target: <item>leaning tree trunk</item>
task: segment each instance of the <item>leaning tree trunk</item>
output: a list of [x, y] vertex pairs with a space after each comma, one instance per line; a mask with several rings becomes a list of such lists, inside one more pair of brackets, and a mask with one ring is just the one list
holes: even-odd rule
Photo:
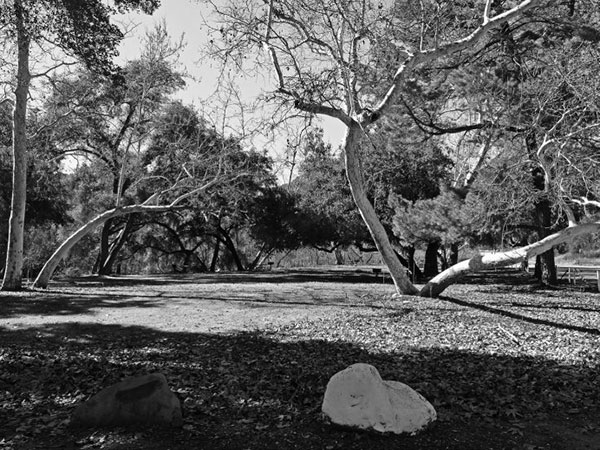
[[25, 29], [23, 11], [23, 7], [20, 0], [15, 0], [15, 7], [17, 38], [18, 65], [17, 70], [17, 84], [15, 92], [15, 104], [13, 112], [13, 169], [11, 205], [5, 270], [2, 285], [2, 290], [20, 290], [22, 285], [24, 230], [26, 202], [27, 165], [27, 130], [26, 123], [28, 94], [31, 77], [29, 70], [29, 55], [30, 39]]
[[468, 260], [463, 261], [451, 267], [428, 282], [422, 289], [419, 295], [426, 297], [437, 297], [449, 286], [459, 281], [462, 276], [468, 273], [492, 268], [503, 267], [519, 263], [527, 259], [541, 254], [551, 249], [555, 246], [562, 243], [570, 242], [576, 237], [582, 235], [600, 231], [600, 222], [583, 224], [571, 226], [530, 245], [505, 252], [489, 254], [480, 254]]
[[396, 255], [385, 229], [377, 216], [374, 208], [367, 196], [365, 190], [358, 147], [360, 138], [363, 132], [360, 124], [355, 121], [350, 121], [346, 135], [344, 145], [345, 163], [347, 176], [353, 197], [363, 219], [369, 230], [375, 244], [389, 270], [390, 274], [399, 293], [413, 295], [419, 292], [409, 279], [406, 270], [402, 265]]
[[229, 234], [226, 230], [219, 226], [218, 229], [219, 234], [222, 236], [222, 241], [232, 257], [236, 266], [237, 271], [245, 271], [245, 268], [238, 253], [234, 243]]
[[177, 183], [166, 190], [152, 194], [144, 203], [115, 208], [107, 211], [97, 216], [74, 232], [67, 240], [63, 242], [45, 264], [34, 282], [33, 286], [39, 288], [46, 288], [51, 277], [59, 263], [68, 255], [72, 247], [80, 241], [85, 236], [110, 219], [121, 216], [139, 212], [150, 213], [156, 213], [172, 211], [178, 207], [177, 205], [186, 199], [206, 190], [221, 181], [220, 177], [215, 177], [206, 184], [181, 195], [167, 205], [150, 205], [155, 201], [163, 194], [177, 188]]
[[69, 253], [73, 246], [77, 244], [82, 238], [89, 234], [99, 226], [103, 224], [108, 220], [117, 217], [137, 212], [164, 212], [173, 210], [173, 205], [156, 206], [144, 205], [131, 205], [112, 209], [100, 214], [77, 230], [65, 241], [59, 247], [44, 265], [33, 284], [34, 288], [46, 288], [57, 266]]

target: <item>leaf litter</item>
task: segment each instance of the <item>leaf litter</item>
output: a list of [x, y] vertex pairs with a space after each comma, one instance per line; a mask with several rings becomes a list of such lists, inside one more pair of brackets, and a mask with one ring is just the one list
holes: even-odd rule
[[[291, 320], [275, 321], [253, 330], [210, 332], [168, 331], [151, 323], [141, 325], [96, 323], [83, 316], [77, 321], [45, 323], [23, 328], [0, 328], [0, 448], [189, 448], [192, 442], [197, 448], [384, 448], [401, 443], [404, 448], [596, 448], [587, 445], [600, 437], [600, 295], [580, 292], [533, 290], [527, 288], [497, 289], [493, 286], [461, 285], [451, 288], [443, 299], [391, 298], [385, 289], [379, 298], [372, 287], [361, 295], [353, 284], [354, 296], [348, 300], [343, 283], [331, 284], [331, 291], [338, 289], [346, 304], [327, 309], [327, 314], [301, 315]], [[384, 379], [400, 380], [422, 393], [437, 409], [440, 422], [417, 437], [379, 436], [329, 428], [320, 416], [320, 406], [327, 381], [336, 372], [358, 361], [376, 365]], [[185, 411], [184, 426], [179, 430], [77, 430], [70, 427], [69, 415], [76, 404], [102, 388], [123, 378], [155, 371], [164, 372], [174, 392], [180, 397]], [[302, 283], [297, 286], [284, 285], [301, 295]], [[181, 307], [182, 316], [190, 311]]]

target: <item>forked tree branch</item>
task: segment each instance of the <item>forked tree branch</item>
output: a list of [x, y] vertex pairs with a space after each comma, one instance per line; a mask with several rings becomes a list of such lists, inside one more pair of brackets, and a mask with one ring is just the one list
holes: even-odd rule
[[[409, 74], [418, 66], [433, 61], [449, 56], [476, 45], [492, 29], [504, 22], [511, 19], [536, 6], [542, 3], [542, 0], [525, 0], [513, 8], [485, 21], [485, 16], [483, 22], [479, 27], [466, 37], [457, 40], [430, 50], [421, 51], [409, 56], [405, 62], [398, 68], [394, 76], [393, 83], [381, 101], [373, 111], [371, 122], [385, 114], [394, 104], [400, 92], [404, 81]], [[363, 122], [363, 126], [369, 124]]]
[[573, 202], [583, 206], [587, 206], [590, 205], [595, 207], [600, 208], [600, 201], [592, 200], [587, 199], [589, 198], [584, 197], [580, 197], [580, 199], [571, 199]]
[[279, 60], [275, 49], [270, 41], [273, 17], [276, 16], [293, 24], [301, 30], [311, 42], [324, 46], [332, 51], [328, 45], [319, 40], [310, 37], [307, 30], [295, 19], [274, 8], [274, 0], [269, 0], [269, 9], [263, 46], [267, 51], [276, 74], [278, 85], [277, 91], [294, 99], [294, 106], [302, 111], [312, 114], [325, 115], [338, 119], [347, 125], [351, 122], [351, 118], [340, 109], [324, 105], [316, 102], [312, 102], [302, 99], [298, 93], [292, 91], [287, 88]]

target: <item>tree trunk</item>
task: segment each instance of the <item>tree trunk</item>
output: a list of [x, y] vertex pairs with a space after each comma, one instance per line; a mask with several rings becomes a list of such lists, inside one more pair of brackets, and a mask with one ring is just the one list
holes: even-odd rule
[[233, 241], [226, 230], [219, 226], [218, 229], [219, 232], [223, 238], [223, 242], [233, 258], [235, 263], [237, 271], [244, 271], [245, 269], [240, 257], [236, 249]]
[[415, 294], [419, 292], [408, 277], [406, 270], [402, 265], [397, 257], [386, 232], [366, 194], [364, 184], [360, 159], [358, 151], [358, 143], [363, 132], [360, 124], [355, 121], [350, 121], [346, 135], [344, 145], [344, 151], [346, 171], [349, 183], [354, 200], [382, 258], [387, 266], [398, 292], [402, 294]]
[[113, 271], [113, 266], [120, 251], [123, 247], [129, 236], [133, 227], [135, 218], [133, 214], [129, 215], [125, 224], [119, 233], [117, 237], [109, 247], [109, 251], [104, 263], [100, 265], [99, 275], [110, 275]]
[[423, 273], [425, 277], [431, 277], [435, 276], [439, 273], [438, 266], [438, 253], [440, 245], [440, 241], [434, 241], [428, 243], [425, 254], [425, 260]]
[[450, 266], [452, 266], [458, 263], [459, 257], [459, 245], [456, 243], [452, 243], [450, 246], [449, 262]]
[[[252, 270], [256, 269], [258, 267], [262, 267], [267, 259], [269, 259], [274, 252], [275, 252], [275, 248], [271, 248], [271, 249], [265, 252], [261, 255], [259, 259], [255, 259], [255, 260], [252, 265]], [[287, 255], [291, 251], [288, 251]], [[271, 270], [271, 265], [269, 267]], [[258, 254], [257, 257], [258, 258]]]
[[155, 201], [163, 194], [172, 190], [177, 187], [177, 183], [169, 189], [152, 194], [144, 203], [114, 208], [99, 215], [78, 229], [62, 243], [45, 264], [34, 282], [33, 286], [39, 288], [46, 288], [50, 279], [59, 263], [66, 257], [73, 246], [88, 234], [107, 221], [112, 218], [139, 212], [148, 213], [157, 213], [176, 210], [178, 204], [190, 197], [206, 190], [219, 182], [219, 178], [215, 177], [210, 181], [202, 186], [191, 190], [181, 195], [167, 205], [150, 205]]
[[273, 247], [269, 248], [266, 244], [263, 244], [257, 253], [252, 261], [248, 264], [247, 269], [253, 272], [257, 267], [261, 267], [264, 262], [270, 257], [275, 250]]
[[521, 248], [515, 249], [500, 253], [480, 254], [468, 260], [463, 261], [451, 267], [428, 282], [422, 289], [419, 295], [426, 297], [437, 297], [450, 285], [457, 282], [466, 273], [499, 267], [503, 267], [521, 262], [526, 259], [542, 254], [553, 248], [556, 245], [567, 242], [571, 242], [575, 237], [582, 235], [600, 231], [600, 222], [590, 223], [572, 226], [550, 235], [539, 241]]
[[[531, 172], [533, 188], [542, 195], [535, 201], [535, 220], [538, 230], [538, 239], [543, 239], [549, 235], [552, 224], [551, 209], [551, 205], [550, 201], [544, 194], [547, 188], [547, 175], [542, 167], [536, 167]], [[536, 260], [534, 273], [536, 278], [542, 283], [553, 285], [557, 284], [557, 280], [556, 267], [554, 259], [554, 250], [550, 249], [542, 255], [537, 255]], [[535, 133], [531, 132], [525, 136], [525, 144], [528, 152], [531, 159], [535, 161], [537, 157], [538, 144]]]
[[[554, 255], [554, 250], [553, 248], [536, 257], [535, 272], [536, 278], [542, 283], [552, 285], [557, 285], [557, 273]], [[551, 208], [549, 200], [545, 199], [541, 199], [535, 205], [539, 239], [542, 239], [546, 237], [550, 234], [550, 228], [552, 224], [551, 217]]]
[[345, 264], [345, 260], [343, 251], [338, 247], [336, 249], [335, 247], [334, 253], [336, 261], [336, 265], [343, 265]]
[[216, 241], [210, 265], [210, 272], [215, 272], [216, 270], [216, 266], [218, 261], [221, 243], [219, 239], [215, 237], [215, 241]]
[[102, 227], [100, 243], [100, 247], [98, 255], [93, 272], [97, 274], [102, 275], [102, 269], [108, 257], [109, 253], [109, 247], [110, 237], [112, 226], [112, 219], [109, 219], [104, 223]]
[[15, 104], [13, 112], [13, 146], [12, 150], [13, 161], [11, 209], [9, 224], [6, 260], [3, 280], [1, 289], [13, 291], [22, 289], [23, 252], [26, 199], [27, 167], [27, 126], [26, 122], [28, 93], [31, 77], [29, 70], [29, 55], [30, 39], [24, 25], [23, 7], [20, 0], [15, 0], [14, 4], [16, 20], [18, 57], [17, 82], [15, 93]]
[[103, 224], [109, 219], [137, 212], [164, 212], [173, 210], [174, 206], [172, 204], [161, 206], [139, 205], [132, 205], [113, 209], [105, 212], [97, 216], [74, 232], [68, 239], [64, 241], [44, 265], [33, 284], [33, 287], [40, 288], [46, 288], [57, 266], [69, 253], [73, 246], [79, 242], [84, 237], [92, 232], [99, 226]]

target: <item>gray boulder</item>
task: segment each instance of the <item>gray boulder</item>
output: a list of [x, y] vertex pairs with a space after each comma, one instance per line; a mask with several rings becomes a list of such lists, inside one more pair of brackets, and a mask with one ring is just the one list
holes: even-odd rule
[[434, 408], [425, 398], [408, 386], [399, 382], [382, 380], [376, 368], [370, 365], [361, 363], [355, 364], [336, 374], [331, 378], [327, 386], [322, 406], [322, 411], [334, 424], [368, 430], [374, 430], [380, 432], [389, 432], [398, 434], [407, 433], [413, 434], [421, 430], [436, 419], [437, 415]]
[[104, 389], [76, 408], [72, 416], [72, 423], [76, 425], [93, 427], [100, 426], [124, 426], [134, 424], [163, 424], [173, 426], [182, 426], [181, 406], [178, 398], [169, 388], [165, 377], [161, 372], [127, 379]]

